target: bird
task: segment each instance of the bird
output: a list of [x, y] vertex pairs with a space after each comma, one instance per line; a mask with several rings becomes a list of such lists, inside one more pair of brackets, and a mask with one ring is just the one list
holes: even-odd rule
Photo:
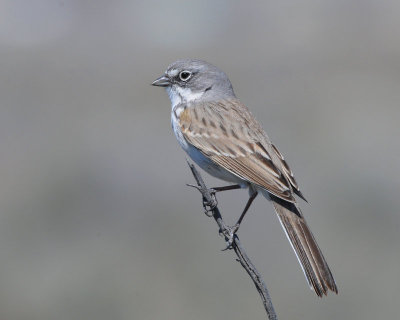
[[181, 147], [198, 166], [211, 175], [234, 185], [213, 188], [215, 192], [243, 188], [249, 188], [249, 199], [233, 231], [237, 231], [245, 215], [256, 196], [260, 193], [272, 203], [281, 224], [301, 266], [310, 288], [320, 297], [327, 295], [328, 291], [339, 292], [330, 269], [300, 209], [296, 196], [306, 201], [285, 158], [269, 138], [260, 124], [246, 106], [236, 96], [229, 78], [222, 70], [207, 62], [195, 59], [182, 59], [170, 64], [164, 74], [155, 80], [151, 85], [165, 88], [171, 101], [171, 120], [172, 128]]

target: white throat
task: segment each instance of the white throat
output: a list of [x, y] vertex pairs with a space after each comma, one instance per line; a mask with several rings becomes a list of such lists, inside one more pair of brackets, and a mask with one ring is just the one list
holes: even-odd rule
[[173, 109], [178, 105], [182, 103], [188, 103], [198, 99], [205, 93], [203, 92], [193, 93], [191, 89], [189, 88], [184, 88], [174, 85], [170, 87], [165, 88], [168, 94], [171, 101], [172, 110]]

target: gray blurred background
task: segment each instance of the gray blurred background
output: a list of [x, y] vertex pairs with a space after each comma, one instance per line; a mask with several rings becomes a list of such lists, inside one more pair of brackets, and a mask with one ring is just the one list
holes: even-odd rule
[[[234, 260], [234, 253], [220, 251], [224, 246], [214, 222], [203, 214], [199, 194], [184, 185], [194, 181], [170, 127], [170, 103], [165, 91], [148, 85], [174, 60], [187, 57], [200, 58], [217, 65], [229, 75], [238, 97], [250, 107], [289, 162], [310, 204], [302, 203], [303, 210], [328, 260], [339, 286], [339, 293], [320, 300], [307, 286], [304, 277], [270, 204], [259, 197], [239, 230], [242, 242], [267, 282], [279, 319], [398, 319], [400, 254], [400, 141], [400, 1], [390, 1], [259, 1], [235, 3], [231, 1], [161, 1], [1, 0], [0, 5], [0, 233], [0, 319], [58, 320], [83, 319], [265, 319], [265, 314], [259, 296], [248, 276]], [[233, 191], [218, 198], [227, 222], [234, 223], [248, 197], [246, 191]], [[203, 174], [210, 187], [222, 184]]]

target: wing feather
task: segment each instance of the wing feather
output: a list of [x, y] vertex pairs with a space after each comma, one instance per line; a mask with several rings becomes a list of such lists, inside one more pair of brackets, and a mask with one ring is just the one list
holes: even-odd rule
[[237, 100], [233, 99], [215, 102], [198, 103], [187, 105], [180, 116], [179, 121], [183, 136], [186, 140], [214, 162], [239, 177], [263, 188], [278, 197], [290, 202], [295, 202], [292, 192], [293, 188], [297, 191], [298, 187], [292, 172], [281, 154], [272, 144], [261, 126], [248, 109]]

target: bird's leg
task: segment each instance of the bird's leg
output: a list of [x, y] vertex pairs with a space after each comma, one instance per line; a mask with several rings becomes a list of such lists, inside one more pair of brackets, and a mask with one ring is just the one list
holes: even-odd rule
[[217, 192], [232, 190], [236, 189], [240, 189], [241, 187], [241, 185], [237, 184], [233, 185], [226, 186], [218, 187], [211, 188], [212, 191]]
[[254, 191], [250, 196], [248, 201], [241, 215], [236, 223], [233, 227], [230, 227], [226, 226], [224, 232], [219, 232], [224, 235], [227, 242], [227, 246], [223, 251], [227, 250], [232, 248], [232, 246], [236, 232], [237, 232], [244, 217], [251, 205], [254, 200], [258, 194], [258, 192]]
[[257, 191], [254, 191], [250, 196], [246, 205], [241, 215], [236, 223], [233, 227], [234, 232], [235, 234], [238, 230], [243, 219], [251, 205], [255, 198], [257, 197], [258, 193]]

